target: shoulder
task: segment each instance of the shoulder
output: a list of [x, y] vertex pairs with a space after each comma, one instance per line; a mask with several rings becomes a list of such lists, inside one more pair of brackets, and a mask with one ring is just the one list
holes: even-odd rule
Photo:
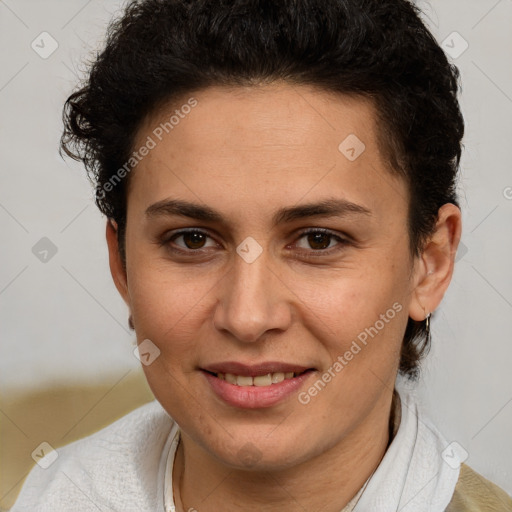
[[502, 489], [478, 473], [470, 467], [463, 463], [461, 465], [459, 477], [454, 492], [453, 496], [445, 512], [512, 512], [512, 498]]
[[103, 506], [116, 510], [154, 510], [157, 498], [157, 483], [161, 453], [174, 423], [172, 419], [157, 401], [153, 401], [135, 410], [98, 432], [56, 450], [57, 458], [45, 468], [44, 458], [31, 471], [11, 512], [30, 510], [44, 512], [65, 510], [69, 503], [74, 503], [73, 510], [103, 510]]

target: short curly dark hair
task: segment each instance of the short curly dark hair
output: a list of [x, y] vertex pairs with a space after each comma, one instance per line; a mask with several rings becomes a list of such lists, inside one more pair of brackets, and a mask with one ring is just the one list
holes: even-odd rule
[[[137, 131], [146, 117], [161, 104], [214, 85], [251, 85], [281, 80], [294, 84], [313, 85], [327, 91], [368, 98], [376, 105], [379, 141], [391, 172], [404, 177], [409, 189], [409, 235], [411, 254], [418, 255], [434, 229], [439, 207], [446, 203], [457, 204], [456, 177], [460, 161], [464, 123], [458, 103], [459, 71], [448, 59], [420, 18], [420, 9], [407, 0], [143, 0], [130, 2], [121, 17], [110, 24], [104, 49], [93, 61], [85, 83], [67, 99], [63, 110], [64, 130], [61, 140], [61, 152], [83, 162], [96, 189], [96, 204], [106, 216], [117, 221], [120, 256], [125, 265], [126, 194], [128, 177], [113, 187], [105, 186], [116, 172], [129, 160]], [[425, 323], [409, 319], [404, 335], [399, 372], [413, 380], [418, 378], [420, 360], [431, 347]]]

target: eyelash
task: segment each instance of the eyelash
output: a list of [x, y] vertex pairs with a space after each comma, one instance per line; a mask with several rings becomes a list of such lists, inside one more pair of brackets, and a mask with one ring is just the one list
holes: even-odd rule
[[[298, 234], [297, 240], [299, 240], [310, 234], [321, 233], [335, 239], [339, 243], [335, 246], [327, 249], [312, 249], [308, 250], [304, 249], [295, 250], [292, 252], [308, 257], [310, 256], [315, 257], [329, 255], [340, 250], [352, 243], [349, 239], [342, 237], [324, 228], [308, 228]], [[202, 248], [197, 250], [172, 247], [169, 243], [184, 235], [197, 233], [212, 238], [208, 232], [198, 229], [188, 229], [186, 230], [182, 230], [165, 237], [160, 243], [161, 246], [165, 246], [171, 251], [180, 255], [185, 255], [200, 254], [205, 251]]]

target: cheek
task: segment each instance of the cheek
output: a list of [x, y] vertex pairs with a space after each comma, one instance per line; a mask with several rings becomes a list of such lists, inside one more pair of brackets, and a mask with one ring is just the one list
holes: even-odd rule
[[178, 272], [164, 272], [146, 265], [131, 277], [130, 288], [133, 316], [139, 341], [149, 339], [157, 346], [161, 354], [156, 368], [147, 368], [148, 371], [156, 371], [159, 366], [161, 370], [181, 367], [183, 372], [191, 371], [189, 367], [196, 358], [199, 348], [197, 341], [205, 324], [205, 320], [211, 316], [210, 308], [209, 291], [212, 287], [203, 281], [193, 280], [184, 280]]
[[293, 291], [303, 306], [298, 306], [303, 313], [301, 321], [317, 340], [321, 340], [332, 361], [351, 348], [353, 342], [357, 341], [362, 348], [359, 359], [396, 358], [400, 347], [407, 319], [406, 309], [407, 299], [407, 287], [403, 277], [396, 274], [393, 264], [386, 269], [384, 265], [374, 271], [370, 267], [364, 272], [337, 277], [333, 275], [328, 279], [318, 280], [313, 284], [311, 280], [305, 281], [295, 280]]
[[127, 233], [127, 276], [130, 304], [139, 339], [149, 338], [159, 345], [177, 329], [188, 321], [190, 314], [201, 301], [213, 284], [210, 277], [200, 279], [194, 278], [193, 272], [187, 272], [178, 265], [173, 265], [166, 255], [165, 248], [156, 246], [150, 239], [150, 235], [144, 233], [143, 227], [139, 225], [137, 216], [129, 211], [129, 217]]
[[183, 428], [189, 425], [201, 425], [206, 422], [201, 417], [205, 412], [205, 405], [193, 391], [197, 385], [195, 368], [201, 354], [201, 345], [198, 341], [205, 337], [203, 330], [211, 316], [209, 301], [212, 285], [206, 287], [204, 280], [188, 280], [178, 273], [145, 265], [132, 275], [131, 284], [132, 309], [139, 342], [148, 339], [160, 350], [158, 357], [149, 365], [142, 365], [147, 381], [154, 395], [164, 407]]

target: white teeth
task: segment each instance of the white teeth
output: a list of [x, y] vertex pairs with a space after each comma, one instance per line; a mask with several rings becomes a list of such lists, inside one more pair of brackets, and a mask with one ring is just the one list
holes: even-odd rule
[[226, 373], [225, 376], [225, 380], [230, 383], [233, 384], [237, 384], [237, 378], [236, 376], [232, 374]]
[[237, 376], [236, 379], [236, 384], [239, 386], [252, 386], [253, 384], [253, 378], [249, 376]]
[[272, 384], [272, 375], [270, 374], [266, 374], [268, 375], [257, 376], [252, 379], [253, 381], [254, 386], [268, 386]]
[[273, 383], [277, 383], [282, 382], [285, 378], [285, 374], [282, 372], [276, 372], [278, 373], [273, 373], [271, 378], [272, 382]]
[[271, 373], [254, 377], [236, 375], [228, 373], [224, 374], [220, 373], [216, 374], [218, 378], [227, 382], [233, 384], [243, 387], [250, 386], [254, 386], [261, 387], [279, 383], [286, 379], [290, 379], [301, 374], [292, 372], [277, 372]]

